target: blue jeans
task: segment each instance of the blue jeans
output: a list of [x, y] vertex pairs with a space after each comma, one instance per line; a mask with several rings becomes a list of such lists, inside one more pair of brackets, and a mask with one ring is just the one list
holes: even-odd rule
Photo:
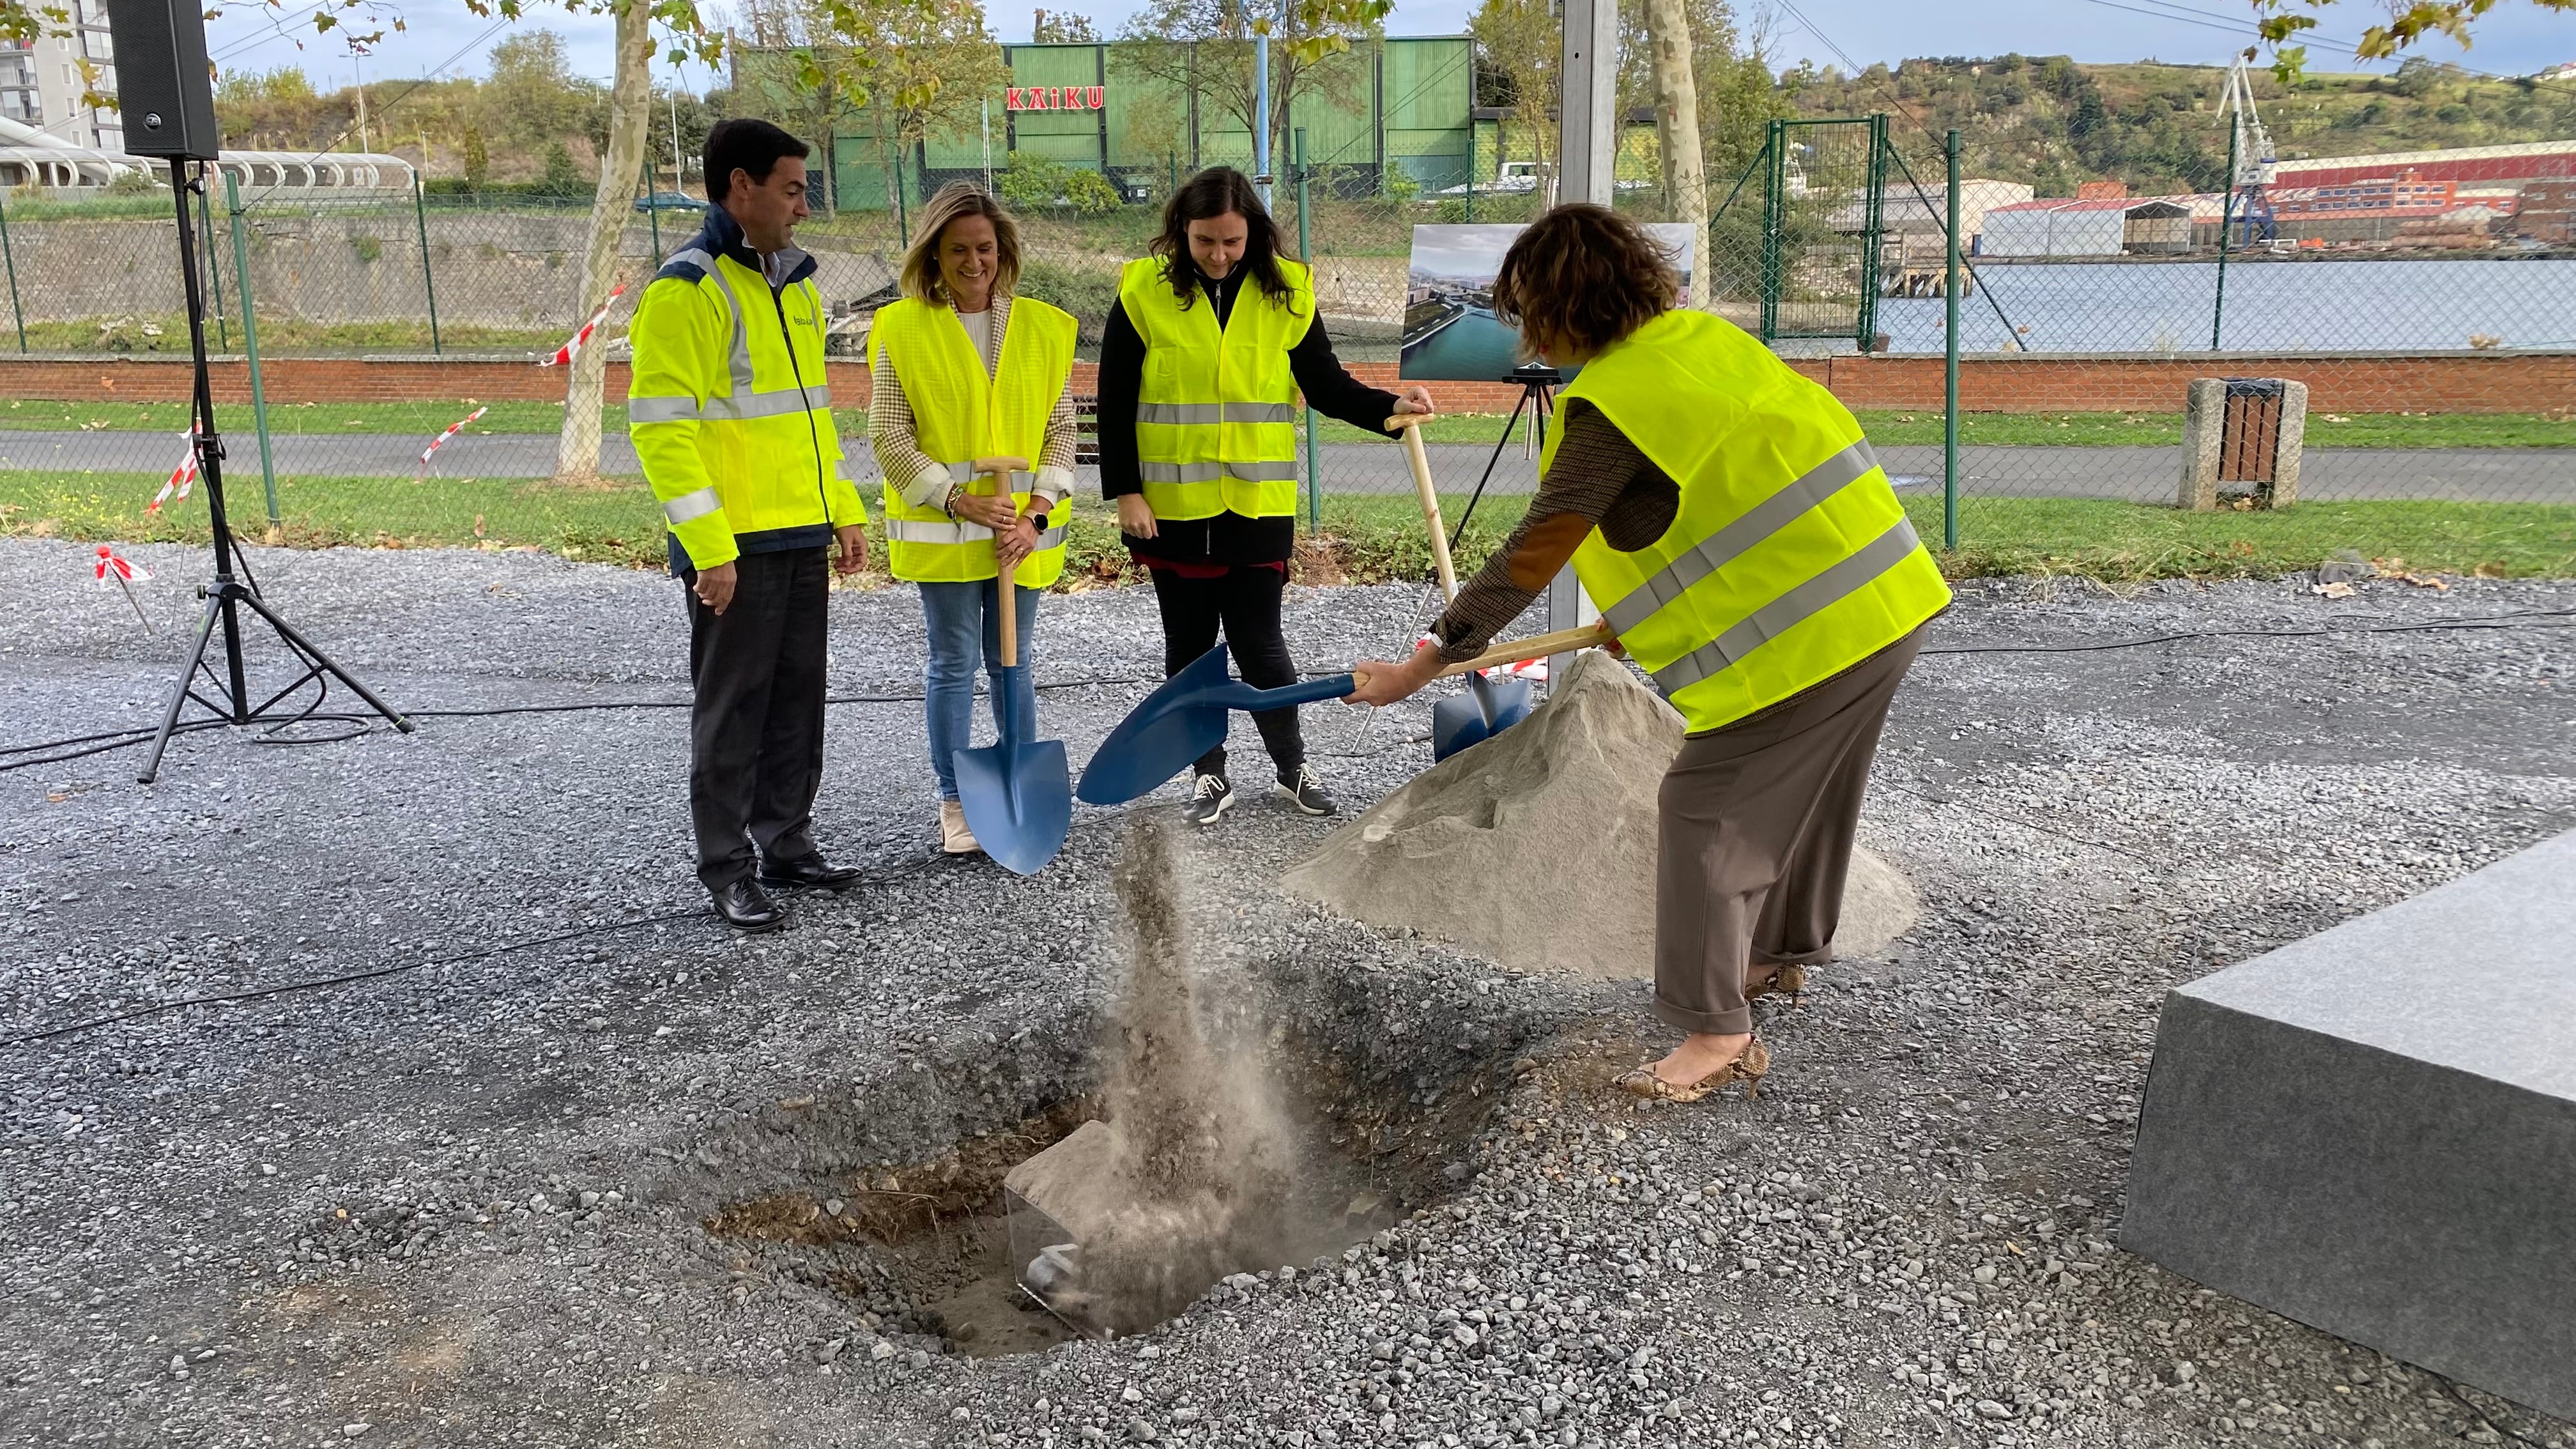
[[1006, 688], [1001, 667], [996, 581], [924, 582], [918, 585], [925, 613], [928, 647], [926, 709], [930, 749], [940, 799], [957, 799], [953, 754], [971, 744], [974, 678], [980, 663], [987, 671], [997, 731], [1004, 723], [1003, 709], [1015, 709], [1019, 739], [1035, 739], [1032, 637], [1040, 590], [1014, 589], [1019, 668], [1012, 673], [1017, 688]]

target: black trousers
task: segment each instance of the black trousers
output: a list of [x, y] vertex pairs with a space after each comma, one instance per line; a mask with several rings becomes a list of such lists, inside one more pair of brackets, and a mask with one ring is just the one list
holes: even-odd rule
[[[1285, 576], [1279, 568], [1234, 565], [1218, 578], [1187, 578], [1163, 569], [1150, 570], [1164, 629], [1167, 678], [1214, 648], [1222, 631], [1240, 679], [1256, 687], [1273, 688], [1297, 682], [1297, 672], [1286, 645], [1281, 618]], [[1275, 765], [1283, 776], [1305, 762], [1305, 750], [1297, 709], [1291, 708], [1255, 713], [1252, 718]], [[1221, 743], [1194, 763], [1197, 773], [1223, 773], [1227, 751]]]
[[694, 691], [690, 800], [702, 883], [716, 891], [755, 873], [757, 850], [775, 862], [812, 855], [812, 810], [822, 773], [829, 577], [828, 548], [808, 548], [744, 555], [736, 560], [736, 591], [721, 617], [696, 598], [694, 572], [681, 575], [691, 622], [690, 656]]

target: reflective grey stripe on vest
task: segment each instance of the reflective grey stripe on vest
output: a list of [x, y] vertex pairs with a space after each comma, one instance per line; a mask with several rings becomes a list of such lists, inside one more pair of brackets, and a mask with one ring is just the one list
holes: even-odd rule
[[1668, 697], [1734, 666], [1773, 638], [1852, 595], [1907, 558], [1920, 546], [1911, 522], [1904, 519], [1865, 547], [1768, 603], [1713, 641], [1654, 673], [1655, 680]]
[[[921, 544], [960, 544], [991, 540], [993, 531], [983, 525], [891, 519], [886, 522], [887, 537], [892, 541]], [[1066, 528], [1052, 527], [1038, 531], [1038, 549], [1043, 550], [1060, 546], [1066, 538]]]
[[1225, 403], [1139, 403], [1135, 421], [1144, 424], [1183, 425], [1289, 423], [1295, 422], [1296, 407], [1288, 403], [1229, 402]]
[[1603, 609], [1602, 616], [1616, 633], [1626, 634], [1687, 591], [1879, 465], [1867, 441], [1863, 438], [1821, 463], [1710, 536], [1693, 545], [1623, 598]]
[[828, 388], [809, 387], [749, 392], [745, 394], [709, 397], [703, 407], [688, 396], [641, 398], [630, 398], [628, 409], [631, 424], [689, 421], [743, 420], [804, 413], [812, 409], [830, 407]]
[[710, 485], [664, 502], [662, 506], [669, 522], [674, 525], [684, 524], [698, 518], [715, 512], [722, 506], [716, 488]]
[[1140, 462], [1139, 473], [1142, 481], [1150, 483], [1182, 484], [1212, 482], [1229, 476], [1237, 480], [1250, 482], [1293, 481], [1299, 476], [1296, 461], [1291, 460], [1180, 463]]

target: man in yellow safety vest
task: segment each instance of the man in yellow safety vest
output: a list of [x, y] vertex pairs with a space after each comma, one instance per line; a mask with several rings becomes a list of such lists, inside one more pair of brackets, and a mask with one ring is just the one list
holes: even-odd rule
[[781, 926], [785, 911], [763, 888], [847, 888], [859, 872], [827, 863], [812, 841], [812, 808], [821, 778], [830, 557], [846, 575], [867, 562], [864, 506], [843, 475], [824, 365], [824, 314], [812, 257], [792, 244], [793, 227], [806, 216], [806, 144], [762, 120], [725, 120], [709, 132], [704, 169], [711, 204], [701, 233], [667, 259], [640, 299], [631, 329], [630, 433], [670, 532], [671, 567], [689, 595], [694, 697], [690, 791], [701, 878], [720, 918], [743, 932]]

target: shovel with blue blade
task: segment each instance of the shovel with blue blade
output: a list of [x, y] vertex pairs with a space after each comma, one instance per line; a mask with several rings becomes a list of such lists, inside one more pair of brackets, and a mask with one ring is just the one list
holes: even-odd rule
[[[1025, 667], [1018, 656], [1014, 569], [998, 568], [996, 582], [1001, 673], [996, 683], [999, 726], [995, 745], [957, 751], [953, 764], [961, 808], [979, 845], [990, 858], [1018, 875], [1034, 875], [1058, 854], [1069, 832], [1072, 799], [1068, 760], [1061, 740], [1032, 740], [1036, 723], [1018, 706]], [[999, 492], [1008, 496], [1008, 475], [1029, 467], [1023, 458], [994, 457], [975, 460], [976, 473], [999, 475]]]
[[[1346, 673], [1265, 690], [1247, 685], [1230, 675], [1226, 646], [1220, 644], [1167, 680], [1135, 708], [1102, 742], [1076, 788], [1079, 799], [1096, 805], [1115, 805], [1137, 799], [1169, 780], [1226, 738], [1230, 710], [1256, 712], [1343, 698], [1357, 690], [1366, 676]], [[1613, 642], [1613, 634], [1598, 624], [1500, 644], [1467, 661], [1446, 667], [1439, 678]]]
[[[1445, 759], [1526, 718], [1533, 707], [1532, 688], [1527, 680], [1489, 681], [1480, 671], [1466, 674], [1468, 694], [1441, 699], [1434, 704], [1432, 738], [1434, 761]], [[1390, 418], [1385, 426], [1402, 429], [1403, 441], [1430, 536], [1437, 575], [1444, 601], [1454, 601], [1458, 589], [1446, 531], [1419, 426], [1429, 420], [1429, 414], [1408, 414]]]

